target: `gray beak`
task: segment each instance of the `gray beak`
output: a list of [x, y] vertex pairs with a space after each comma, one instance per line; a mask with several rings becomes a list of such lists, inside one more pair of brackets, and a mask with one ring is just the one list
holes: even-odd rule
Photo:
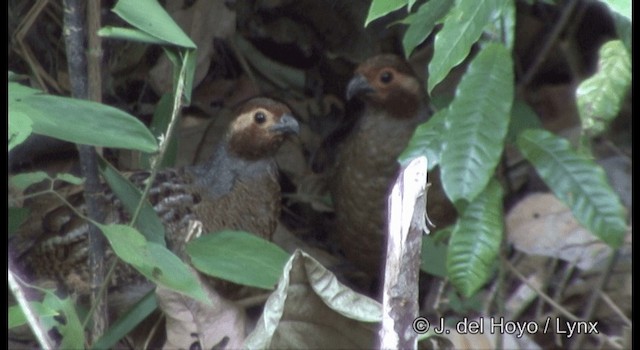
[[356, 74], [349, 82], [347, 87], [346, 96], [347, 100], [351, 99], [355, 96], [361, 93], [370, 93], [375, 91], [364, 76], [360, 74]]
[[300, 130], [299, 124], [296, 119], [292, 116], [288, 114], [283, 114], [279, 121], [270, 128], [271, 131], [280, 133], [285, 134], [298, 134]]

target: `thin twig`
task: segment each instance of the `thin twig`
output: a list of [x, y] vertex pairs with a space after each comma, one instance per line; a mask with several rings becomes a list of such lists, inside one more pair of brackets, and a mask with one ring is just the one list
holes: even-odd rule
[[[601, 272], [595, 287], [588, 300], [582, 316], [586, 320], [592, 319], [593, 314], [600, 298], [600, 293], [604, 290], [611, 275], [619, 254], [619, 250], [615, 249], [610, 255], [604, 270]], [[579, 333], [577, 337], [572, 344], [571, 349], [581, 349], [584, 341], [584, 333]]]
[[599, 294], [600, 298], [618, 315], [627, 326], [632, 327], [632, 322], [624, 313], [612, 299], [603, 291], [600, 291]]

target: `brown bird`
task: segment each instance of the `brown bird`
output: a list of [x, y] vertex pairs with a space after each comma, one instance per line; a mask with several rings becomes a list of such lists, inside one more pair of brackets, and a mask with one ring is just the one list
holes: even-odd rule
[[[288, 135], [299, 133], [299, 126], [288, 107], [283, 104], [267, 98], [253, 98], [239, 107], [226, 133], [209, 160], [203, 164], [159, 171], [154, 181], [149, 197], [149, 201], [164, 224], [168, 247], [182, 257], [190, 219], [202, 222], [203, 233], [215, 232], [223, 229], [244, 230], [270, 240], [276, 227], [280, 212], [280, 189], [277, 176], [277, 165], [272, 157]], [[54, 207], [40, 207], [39, 218], [27, 221], [18, 232], [12, 246], [16, 248], [19, 263], [24, 264], [26, 272], [37, 280], [54, 280], [61, 283], [70, 292], [80, 295], [90, 293], [87, 247], [87, 222], [79, 217], [69, 208], [58, 201]], [[114, 194], [104, 185], [101, 201], [106, 215], [106, 223], [127, 223], [130, 217]], [[121, 264], [112, 282], [116, 286], [144, 278], [128, 266]], [[75, 189], [67, 200], [82, 212], [84, 205], [81, 189]], [[140, 187], [151, 173], [143, 171], [130, 174], [129, 179]], [[109, 259], [115, 258], [110, 249], [107, 253]]]
[[417, 125], [427, 120], [430, 115], [427, 96], [422, 84], [406, 61], [395, 55], [386, 54], [373, 57], [359, 65], [347, 88], [347, 100], [356, 96], [364, 102], [364, 110], [355, 123], [353, 128], [339, 147], [334, 171], [330, 187], [335, 207], [336, 224], [335, 231], [337, 240], [344, 255], [359, 268], [374, 278], [382, 276], [383, 246], [386, 229], [387, 213], [387, 196], [399, 169], [397, 158], [406, 147]]

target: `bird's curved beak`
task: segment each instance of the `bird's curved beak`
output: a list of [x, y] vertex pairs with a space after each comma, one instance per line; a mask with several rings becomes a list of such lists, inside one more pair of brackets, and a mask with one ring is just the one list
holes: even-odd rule
[[360, 74], [356, 74], [349, 82], [347, 87], [346, 96], [347, 100], [351, 100], [355, 96], [361, 93], [370, 93], [375, 91], [364, 76]]
[[283, 134], [299, 134], [300, 128], [299, 124], [293, 116], [289, 114], [285, 114], [281, 116], [278, 122], [270, 127], [271, 131]]

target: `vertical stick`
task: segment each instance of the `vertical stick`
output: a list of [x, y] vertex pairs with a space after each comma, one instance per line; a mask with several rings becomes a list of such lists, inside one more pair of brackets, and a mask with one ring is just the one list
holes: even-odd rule
[[[86, 44], [86, 35], [84, 25], [84, 0], [63, 0], [64, 16], [64, 33], [69, 75], [73, 97], [83, 99], [88, 98], [88, 86]], [[96, 311], [93, 317], [93, 325], [91, 331], [91, 343], [100, 338], [107, 326], [106, 307], [103, 299], [99, 295], [100, 288], [104, 281], [104, 258], [105, 242], [98, 228], [89, 223], [89, 265], [91, 276], [91, 301], [95, 306]], [[82, 176], [86, 178], [84, 196], [88, 217], [99, 222], [103, 220], [100, 206], [97, 200], [100, 186], [97, 169], [97, 160], [94, 147], [83, 145], [78, 145]]]
[[411, 161], [400, 173], [394, 185], [389, 198], [387, 255], [386, 259], [383, 295], [383, 313], [382, 328], [380, 332], [380, 349], [417, 349], [417, 333], [412, 330], [413, 321], [418, 317], [418, 285], [422, 232], [429, 233], [426, 223], [426, 203], [427, 157], [419, 157]]

